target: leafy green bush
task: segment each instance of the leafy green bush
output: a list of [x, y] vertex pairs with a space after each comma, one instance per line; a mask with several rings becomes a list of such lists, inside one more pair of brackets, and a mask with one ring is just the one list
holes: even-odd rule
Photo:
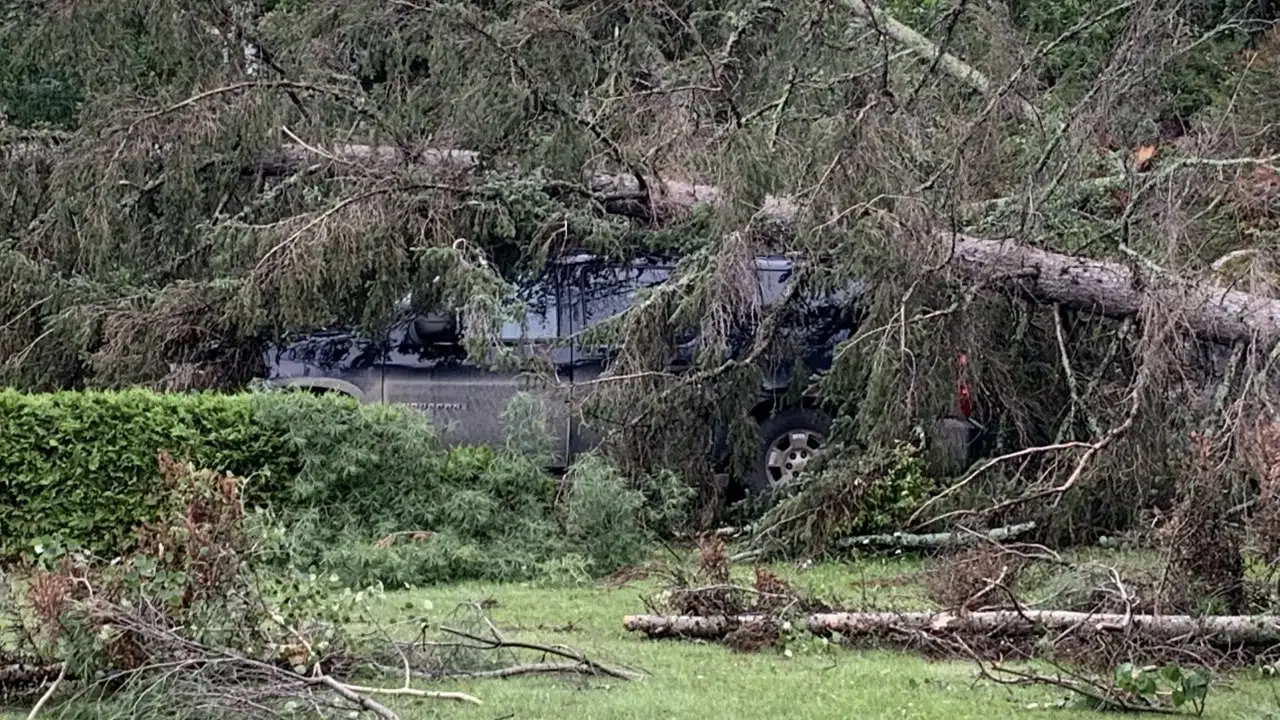
[[584, 554], [595, 572], [606, 573], [641, 560], [648, 547], [647, 536], [641, 524], [645, 498], [641, 492], [627, 487], [626, 481], [617, 470], [598, 454], [587, 454], [576, 463], [572, 473], [565, 510], [565, 525], [567, 533], [576, 548]]
[[0, 557], [28, 553], [38, 544], [66, 544], [108, 553], [120, 550], [129, 540], [135, 525], [154, 518], [162, 503], [157, 455], [161, 449], [201, 467], [251, 477], [251, 493], [263, 499], [281, 490], [280, 480], [292, 474], [296, 462], [278, 435], [254, 420], [250, 397], [214, 394], [164, 395], [144, 391], [26, 394], [4, 389], [0, 394], [0, 526]]

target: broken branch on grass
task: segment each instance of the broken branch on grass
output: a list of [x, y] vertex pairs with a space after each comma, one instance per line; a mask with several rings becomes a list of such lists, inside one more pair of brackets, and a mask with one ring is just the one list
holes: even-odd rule
[[399, 716], [382, 704], [364, 695], [359, 694], [349, 687], [326, 675], [323, 675], [312, 679], [312, 682], [326, 686], [342, 697], [366, 710], [369, 710], [385, 720], [399, 720]]
[[[981, 676], [1000, 685], [1021, 686], [1032, 684], [1050, 685], [1081, 696], [1093, 702], [1098, 708], [1132, 712], [1146, 712], [1160, 714], [1177, 714], [1172, 710], [1148, 704], [1136, 704], [1118, 696], [1115, 692], [1096, 682], [1077, 676], [1070, 678], [1052, 677], [1033, 672], [1023, 672], [993, 663], [989, 669], [977, 653], [972, 650], [961, 639], [957, 639], [956, 644], [963, 648], [977, 667]], [[1002, 677], [997, 674], [1009, 675], [1013, 678]], [[1060, 670], [1060, 666], [1053, 664]]]
[[50, 699], [57, 691], [67, 674], [67, 665], [64, 661], [58, 674], [49, 687], [32, 708], [27, 716], [27, 720], [34, 720]]
[[[599, 675], [597, 671], [580, 663], [556, 663], [540, 662], [505, 667], [491, 670], [436, 672], [411, 671], [411, 677], [430, 680], [447, 679], [504, 679], [532, 675]], [[391, 673], [399, 671], [393, 667], [375, 664], [372, 668], [382, 672]], [[619, 679], [639, 679], [639, 675]]]
[[442, 626], [441, 631], [479, 644], [471, 648], [492, 650], [501, 649], [525, 649], [572, 660], [577, 663], [585, 670], [597, 674], [628, 680], [637, 680], [643, 678], [639, 674], [626, 670], [607, 666], [591, 659], [576, 650], [563, 646], [553, 646], [530, 642], [506, 640], [498, 637], [488, 638]]
[[966, 545], [981, 542], [999, 542], [1017, 537], [1033, 530], [1036, 526], [1035, 521], [996, 528], [985, 532], [945, 532], [921, 534], [913, 534], [900, 532], [850, 537], [844, 538], [836, 541], [837, 547], [845, 548], [870, 546], [900, 548], [940, 548]]
[[[416, 698], [449, 700], [477, 704], [483, 704], [480, 700], [466, 693], [446, 691], [427, 691], [406, 686], [398, 688], [385, 688], [351, 685], [335, 681], [324, 683], [337, 690], [337, 685], [350, 691], [366, 695], [378, 694], [382, 695], [415, 697]], [[328, 676], [323, 676], [323, 680], [332, 681]]]

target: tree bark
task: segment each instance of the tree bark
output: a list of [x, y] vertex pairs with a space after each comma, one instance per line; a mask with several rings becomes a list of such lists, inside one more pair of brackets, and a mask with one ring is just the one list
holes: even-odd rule
[[1154, 640], [1169, 641], [1182, 637], [1193, 638], [1216, 646], [1271, 645], [1280, 641], [1280, 618], [1271, 616], [1217, 616], [1096, 614], [1065, 611], [1016, 611], [1011, 610], [959, 614], [947, 612], [935, 613], [838, 613], [810, 615], [805, 625], [809, 631], [820, 635], [838, 632], [846, 636], [876, 633], [895, 628], [905, 628], [933, 633], [977, 633], [1009, 636], [1072, 633], [1077, 634], [1130, 633]]
[[650, 638], [701, 638], [710, 639], [721, 638], [741, 626], [751, 622], [769, 619], [764, 615], [716, 616], [662, 616], [640, 615], [625, 617], [623, 623], [625, 628], [630, 631], [643, 633]]
[[1130, 267], [1122, 263], [1088, 259], [1048, 251], [1012, 241], [993, 241], [961, 235], [939, 235], [944, 248], [950, 246], [948, 265], [967, 278], [980, 281], [1000, 279], [1036, 300], [1061, 304], [1072, 309], [1114, 317], [1137, 315], [1149, 294], [1159, 294], [1164, 312], [1179, 316], [1192, 332], [1204, 339], [1228, 344], [1238, 341], [1256, 341], [1268, 347], [1280, 339], [1280, 301], [1203, 282], [1197, 282], [1175, 277], [1156, 278], [1158, 284], [1147, 287]]
[[[1009, 611], [964, 613], [938, 612], [895, 613], [883, 612], [813, 614], [804, 619], [803, 625], [809, 632], [819, 635], [838, 633], [846, 637], [876, 634], [903, 629], [934, 634], [974, 634], [1006, 636], [1119, 633], [1129, 633], [1154, 640], [1169, 641], [1184, 637], [1216, 646], [1254, 646], [1280, 643], [1280, 616], [1216, 616], [1095, 614], [1065, 611]], [[623, 623], [627, 630], [655, 637], [719, 638], [743, 624], [766, 618], [758, 615], [728, 616], [642, 616], [625, 616]]]

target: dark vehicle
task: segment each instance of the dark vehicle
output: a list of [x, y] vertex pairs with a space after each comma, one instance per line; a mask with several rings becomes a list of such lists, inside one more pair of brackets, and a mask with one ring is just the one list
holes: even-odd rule
[[[564, 468], [599, 441], [599, 434], [569, 410], [575, 386], [595, 380], [608, 370], [612, 348], [588, 344], [575, 336], [632, 306], [642, 290], [666, 282], [675, 267], [673, 262], [647, 257], [620, 263], [585, 255], [558, 258], [538, 280], [519, 287], [519, 298], [528, 307], [524, 326], [512, 322], [503, 328], [501, 340], [531, 360], [538, 356], [554, 367], [556, 388], [548, 388], [529, 373], [494, 371], [466, 361], [458, 328], [448, 317], [421, 315], [406, 317], [375, 338], [342, 331], [312, 333], [285, 346], [271, 347], [266, 356], [267, 380], [276, 385], [346, 393], [361, 402], [409, 405], [427, 413], [441, 429], [444, 441], [451, 444], [497, 444], [503, 442], [502, 410], [523, 389], [547, 396], [547, 420], [557, 442], [555, 464]], [[792, 383], [797, 363], [765, 361], [754, 415], [760, 427], [760, 446], [755, 470], [740, 482], [745, 490], [757, 494], [794, 477], [819, 450], [830, 430], [831, 420], [808, 398], [789, 403], [782, 400]], [[858, 326], [855, 286], [847, 295], [798, 296], [799, 320], [778, 328], [805, 349], [798, 360], [809, 373], [830, 368], [835, 347]], [[945, 464], [962, 468], [971, 465], [976, 426], [969, 420], [966, 398], [960, 399], [958, 416], [938, 419], [932, 442]], [[756, 262], [757, 291], [762, 309], [778, 304], [792, 277], [792, 263], [783, 257], [759, 257]], [[691, 367], [696, 338], [682, 343], [670, 367], [675, 372]]]

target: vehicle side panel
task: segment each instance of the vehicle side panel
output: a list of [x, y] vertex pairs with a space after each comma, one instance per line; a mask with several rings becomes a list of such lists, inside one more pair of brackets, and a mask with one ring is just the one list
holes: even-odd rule
[[[524, 369], [508, 371], [492, 370], [466, 360], [464, 350], [456, 341], [436, 344], [420, 340], [404, 326], [394, 332], [384, 367], [384, 403], [405, 404], [423, 411], [441, 430], [442, 438], [448, 445], [475, 444], [502, 446], [507, 436], [504, 413], [515, 394], [526, 390], [542, 400], [546, 425], [552, 437], [554, 461], [557, 465], [569, 462], [569, 386], [572, 358], [570, 351], [557, 345], [567, 323], [562, 308], [560, 287], [550, 277], [526, 287], [522, 298], [528, 306], [525, 324], [509, 323], [501, 329], [502, 341], [519, 355], [526, 365]], [[539, 367], [550, 370], [554, 377], [546, 378], [535, 372]]]

